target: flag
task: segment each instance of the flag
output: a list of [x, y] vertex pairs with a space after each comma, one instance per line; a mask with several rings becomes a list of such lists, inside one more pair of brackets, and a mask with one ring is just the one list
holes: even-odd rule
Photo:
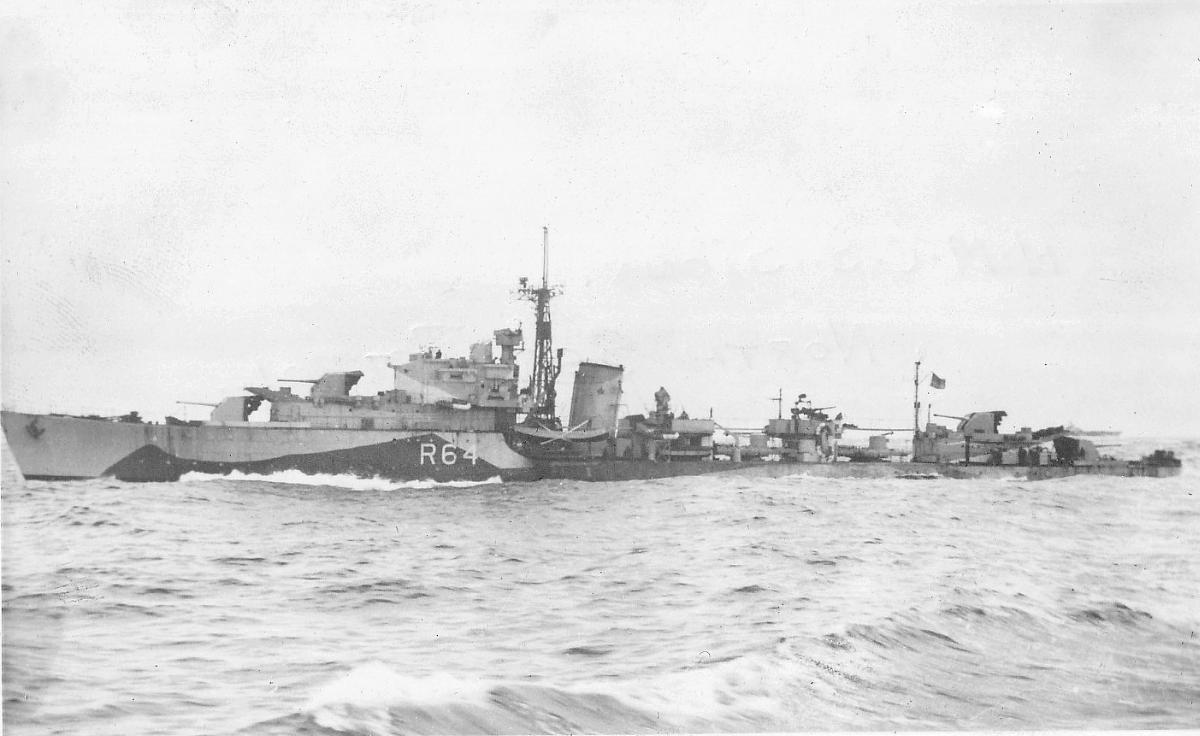
[[946, 380], [938, 376], [934, 372], [931, 377], [930, 385], [936, 389], [944, 389], [946, 385]]

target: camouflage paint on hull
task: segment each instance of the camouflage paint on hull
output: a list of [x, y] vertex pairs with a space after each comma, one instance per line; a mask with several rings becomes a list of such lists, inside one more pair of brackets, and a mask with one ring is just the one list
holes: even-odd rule
[[462, 466], [428, 463], [422, 464], [422, 448], [434, 447], [434, 453], [456, 453], [462, 450], [428, 433], [414, 438], [392, 440], [387, 443], [321, 452], [286, 455], [265, 460], [242, 462], [207, 461], [183, 459], [168, 454], [157, 446], [147, 445], [105, 470], [102, 475], [128, 481], [173, 481], [190, 472], [228, 474], [234, 471], [250, 474], [269, 474], [286, 470], [298, 470], [306, 474], [349, 475], [386, 478], [396, 480], [430, 480], [441, 482], [456, 480], [486, 480], [497, 476], [504, 477], [505, 472], [485, 461], [463, 461]]
[[190, 426], [123, 423], [63, 416], [2, 412], [3, 432], [24, 478], [75, 479], [109, 476], [132, 481], [174, 481], [187, 472], [227, 473], [235, 470], [248, 473], [269, 473], [293, 468], [308, 473], [352, 474], [402, 480], [481, 480], [497, 476], [514, 479], [532, 477], [531, 461], [510, 449], [501, 432], [453, 432], [329, 429], [277, 423], [245, 423]]

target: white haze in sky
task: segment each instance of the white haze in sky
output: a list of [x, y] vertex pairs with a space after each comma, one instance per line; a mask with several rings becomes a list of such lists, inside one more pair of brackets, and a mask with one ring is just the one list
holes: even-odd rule
[[589, 359], [626, 365], [627, 410], [640, 413], [664, 384], [679, 407], [732, 424], [759, 424], [776, 410], [769, 396], [804, 392], [865, 425], [910, 426], [913, 360], [948, 380], [946, 390], [930, 392], [936, 413], [1006, 408], [1009, 428], [1066, 423], [1155, 434], [1200, 433], [1200, 195], [1200, 4], [567, 3], [396, 3], [17, 2], [0, 7], [0, 241], [3, 255], [3, 402], [8, 409], [205, 417], [175, 400], [211, 401], [280, 379], [362, 368], [364, 392], [390, 387], [386, 360], [434, 343], [456, 356], [497, 328], [532, 322], [529, 306], [512, 298], [518, 275], [538, 276], [542, 225], [551, 226], [551, 280], [565, 288], [553, 305], [556, 344], [567, 352], [559, 394], [568, 394], [575, 362]]

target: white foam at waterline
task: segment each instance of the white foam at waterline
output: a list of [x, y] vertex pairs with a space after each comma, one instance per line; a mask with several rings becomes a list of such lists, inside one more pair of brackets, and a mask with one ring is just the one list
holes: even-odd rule
[[841, 483], [846, 480], [857, 482], [867, 480], [879, 480], [870, 478], [858, 478], [847, 476], [836, 476], [830, 475], [808, 474], [804, 472], [799, 472], [777, 477], [781, 481], [802, 481], [808, 483]]
[[0, 432], [0, 484], [11, 489], [21, 487], [24, 482], [24, 477], [17, 463], [5, 436]]
[[307, 474], [297, 469], [290, 469], [268, 474], [243, 473], [236, 470], [227, 475], [191, 472], [185, 474], [180, 478], [181, 482], [200, 482], [217, 480], [254, 481], [296, 485], [325, 486], [367, 491], [408, 490], [429, 489], [443, 487], [463, 488], [502, 483], [502, 479], [497, 475], [482, 481], [471, 481], [463, 480], [443, 482], [428, 480], [394, 481], [377, 476], [366, 478], [351, 475], [331, 474]]
[[386, 707], [403, 705], [418, 706], [453, 703], [458, 704], [468, 703], [487, 704], [488, 692], [498, 684], [481, 679], [455, 677], [441, 672], [421, 677], [401, 674], [381, 662], [368, 662], [357, 667], [321, 687], [306, 701], [303, 711], [310, 712], [333, 707]]

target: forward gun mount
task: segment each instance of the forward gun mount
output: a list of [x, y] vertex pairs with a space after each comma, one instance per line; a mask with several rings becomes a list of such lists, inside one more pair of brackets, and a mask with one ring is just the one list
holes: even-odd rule
[[364, 375], [362, 371], [351, 371], [349, 372], [336, 372], [326, 373], [317, 379], [288, 379], [280, 378], [275, 380], [280, 382], [291, 383], [305, 383], [312, 384], [311, 397], [315, 400], [335, 400], [341, 398], [348, 398], [351, 390]]

